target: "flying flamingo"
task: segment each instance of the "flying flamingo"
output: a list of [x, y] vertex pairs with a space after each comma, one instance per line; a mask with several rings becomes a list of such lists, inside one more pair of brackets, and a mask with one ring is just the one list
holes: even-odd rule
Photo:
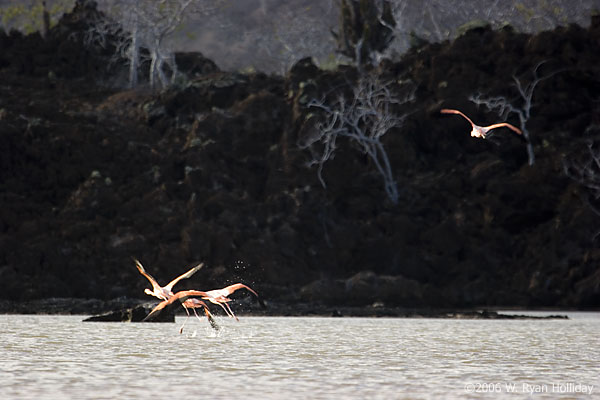
[[189, 299], [196, 297], [204, 297], [207, 293], [202, 291], [192, 290], [188, 290], [186, 291], [181, 291], [175, 293], [167, 299], [163, 300], [156, 306], [152, 310], [142, 321], [146, 321], [154, 319], [158, 315], [163, 312], [172, 312], [174, 307], [178, 307], [178, 303], [184, 304]]
[[239, 319], [235, 315], [228, 304], [231, 300], [228, 296], [240, 289], [246, 289], [252, 293], [256, 297], [260, 304], [264, 307], [264, 302], [260, 298], [256, 292], [248, 286], [241, 283], [237, 283], [221, 289], [217, 289], [208, 291], [202, 297], [203, 300], [207, 300], [212, 303], [220, 305], [226, 313], [229, 316], [239, 321]]
[[200, 317], [196, 311], [196, 308], [202, 308], [212, 328], [216, 330], [220, 329], [219, 325], [216, 322], [213, 315], [210, 312], [208, 307], [205, 302], [202, 301], [195, 298], [190, 298], [185, 300], [182, 304], [187, 314], [186, 320], [185, 320], [180, 329], [179, 332], [181, 334], [186, 323], [190, 316], [188, 309], [192, 309], [196, 317], [201, 321]]
[[[189, 278], [196, 272], [203, 267], [203, 263], [199, 264], [185, 273], [179, 276], [162, 288], [151, 275], [147, 273], [142, 265], [138, 260], [134, 258], [137, 268], [141, 274], [149, 280], [153, 288], [153, 290], [146, 288], [144, 292], [149, 295], [156, 297], [162, 300], [167, 300], [173, 296], [172, 288], [181, 280]], [[188, 309], [192, 309], [196, 317], [200, 320], [196, 308], [202, 307], [210, 324], [215, 330], [220, 329], [205, 303], [197, 299], [190, 299], [181, 303], [187, 315], [186, 319], [178, 332], [182, 333], [185, 325], [190, 315]]]
[[446, 114], [456, 114], [460, 115], [466, 119], [470, 123], [472, 127], [471, 136], [485, 139], [488, 132], [496, 128], [505, 127], [510, 129], [516, 133], [521, 134], [521, 130], [514, 126], [510, 124], [505, 122], [493, 124], [485, 127], [479, 126], [473, 123], [471, 119], [466, 116], [465, 114], [460, 111], [453, 109], [441, 109], [439, 113]]
[[158, 298], [162, 300], [166, 300], [173, 296], [172, 288], [177, 284], [180, 280], [189, 278], [196, 272], [203, 267], [203, 263], [199, 264], [185, 273], [179, 276], [170, 282], [165, 286], [161, 287], [155, 279], [151, 275], [147, 273], [142, 265], [138, 260], [134, 258], [135, 263], [137, 268], [141, 274], [149, 280], [153, 288], [153, 291], [147, 288], [143, 291], [147, 294]]

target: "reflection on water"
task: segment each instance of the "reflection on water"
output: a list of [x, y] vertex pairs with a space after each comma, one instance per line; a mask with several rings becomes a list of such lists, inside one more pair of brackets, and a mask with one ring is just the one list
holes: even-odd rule
[[[103, 399], [167, 396], [180, 397], [306, 399], [329, 398], [436, 398], [527, 397], [533, 392], [542, 392], [540, 398], [600, 398], [600, 314], [570, 314], [571, 320], [472, 320], [341, 318], [240, 317], [240, 322], [220, 317], [221, 332], [213, 331], [208, 324], [189, 320], [183, 335], [177, 333], [183, 318], [178, 318], [177, 324], [81, 323], [82, 316], [42, 316], [0, 315], [0, 399], [88, 398]], [[582, 390], [594, 390], [591, 396]]]

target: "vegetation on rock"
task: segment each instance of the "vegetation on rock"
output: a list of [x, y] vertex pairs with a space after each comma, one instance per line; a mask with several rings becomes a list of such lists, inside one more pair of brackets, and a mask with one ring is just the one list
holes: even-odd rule
[[[4, 299], [17, 300], [56, 297], [110, 298], [143, 296], [144, 283], [129, 257], [142, 256], [157, 278], [173, 275], [173, 269], [201, 261], [207, 265], [180, 288], [214, 288], [242, 280], [274, 304], [322, 301], [331, 304], [369, 305], [375, 303], [416, 307], [503, 306], [597, 307], [600, 303], [600, 254], [594, 241], [599, 217], [583, 200], [589, 188], [565, 173], [564, 163], [590, 156], [588, 144], [599, 137], [600, 111], [598, 104], [600, 19], [595, 18], [588, 29], [573, 25], [531, 35], [508, 29], [477, 28], [452, 41], [415, 47], [396, 61], [386, 60], [370, 72], [383, 82], [414, 82], [414, 110], [404, 118], [402, 131], [392, 130], [379, 138], [386, 151], [394, 179], [403, 190], [396, 205], [388, 201], [374, 160], [349, 147], [339, 150], [323, 170], [324, 189], [313, 169], [305, 167], [312, 155], [296, 145], [313, 127], [311, 100], [341, 94], [360, 74], [354, 66], [321, 71], [308, 57], [295, 64], [285, 76], [220, 71], [213, 62], [198, 55], [180, 54], [179, 72], [189, 75], [187, 84], [154, 91], [116, 89], [105, 82], [128, 73], [124, 65], [105, 71], [112, 52], [68, 38], [87, 29], [94, 10], [77, 8], [49, 31], [47, 36], [0, 33], [0, 166], [0, 280]], [[459, 108], [479, 122], [496, 122], [499, 116], [469, 101], [469, 96], [479, 92], [505, 96], [511, 77], [533, 69], [546, 59], [562, 71], [536, 85], [527, 124], [536, 158], [531, 166], [520, 139], [496, 134], [495, 141], [470, 139], [463, 119], [440, 119], [439, 108]], [[400, 96], [395, 83], [391, 95]]]

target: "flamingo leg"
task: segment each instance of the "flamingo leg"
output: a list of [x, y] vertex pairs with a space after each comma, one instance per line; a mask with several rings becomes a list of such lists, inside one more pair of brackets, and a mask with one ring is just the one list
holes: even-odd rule
[[[180, 326], [179, 333], [182, 334], [184, 327], [186, 324], [190, 316], [190, 314], [187, 308], [188, 307], [183, 306], [185, 311], [187, 315], [185, 320], [181, 327]], [[195, 310], [194, 311], [195, 313]]]
[[202, 320], [199, 316], [196, 310], [196, 308], [194, 308], [192, 309], [196, 317], [199, 321], [203, 321]]
[[209, 322], [212, 328], [218, 331], [220, 329], [219, 325], [216, 322], [213, 315], [212, 315], [207, 307], [204, 307], [204, 311]]
[[[228, 310], [229, 307], [226, 302], [225, 305], [223, 303], [219, 302], [216, 303], [218, 304], [222, 307], [225, 312], [229, 317], [234, 318], [234, 317], [230, 311], [231, 310]], [[226, 307], [227, 305], [227, 309]]]
[[225, 303], [225, 305], [229, 311], [230, 315], [231, 316], [237, 320], [235, 321], [239, 321], [238, 317], [236, 316], [235, 315], [228, 304], [229, 303]]

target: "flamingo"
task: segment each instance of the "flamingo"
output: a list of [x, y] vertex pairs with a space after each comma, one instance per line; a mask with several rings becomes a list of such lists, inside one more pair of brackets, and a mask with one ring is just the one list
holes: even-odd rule
[[[178, 306], [178, 301], [182, 304], [186, 302], [189, 298], [205, 296], [206, 292], [194, 290], [188, 290], [186, 291], [180, 291], [173, 294], [167, 299], [161, 301], [158, 305], [154, 307], [151, 311], [142, 321], [143, 322], [154, 319], [158, 315], [163, 312], [172, 312], [173, 308]], [[208, 311], [207, 316], [212, 315]]]
[[471, 119], [466, 116], [465, 114], [458, 110], [452, 109], [441, 109], [439, 113], [446, 114], [456, 114], [460, 115], [466, 119], [470, 123], [472, 127], [471, 136], [485, 139], [488, 132], [492, 130], [497, 128], [504, 127], [508, 128], [518, 134], [522, 133], [520, 129], [510, 124], [505, 122], [493, 124], [485, 127], [479, 126], [473, 123]]
[[229, 317], [234, 318], [238, 321], [240, 320], [235, 315], [228, 304], [231, 300], [228, 296], [240, 289], [246, 289], [252, 293], [258, 300], [260, 304], [264, 307], [264, 304], [256, 292], [248, 286], [241, 283], [236, 283], [221, 289], [216, 289], [205, 292], [205, 295], [201, 297], [203, 300], [207, 300], [212, 303], [220, 305]]
[[201, 319], [196, 311], [196, 308], [202, 308], [212, 328], [216, 330], [220, 329], [219, 325], [217, 324], [206, 303], [202, 301], [195, 298], [189, 298], [182, 303], [183, 307], [187, 314], [186, 319], [180, 328], [179, 333], [181, 334], [186, 323], [190, 316], [188, 309], [192, 309], [196, 317], [201, 321]]
[[[146, 288], [144, 292], [149, 295], [156, 297], [164, 301], [169, 299], [174, 296], [172, 289], [180, 280], [189, 278], [196, 272], [203, 267], [203, 263], [199, 264], [185, 273], [179, 276], [162, 288], [155, 279], [151, 275], [147, 273], [142, 265], [138, 260], [134, 258], [137, 268], [141, 274], [149, 280], [153, 288], [153, 290]], [[200, 320], [198, 313], [196, 312], [196, 308], [202, 307], [210, 324], [214, 329], [218, 330], [220, 329], [213, 316], [210, 312], [207, 305], [202, 301], [195, 299], [191, 299], [182, 302], [182, 305], [187, 315], [186, 319], [178, 332], [181, 334], [186, 323], [190, 316], [188, 309], [192, 309], [196, 317]]]
[[155, 279], [151, 275], [147, 273], [142, 265], [138, 260], [134, 258], [135, 263], [137, 268], [141, 274], [149, 280], [153, 288], [153, 291], [147, 288], [143, 291], [147, 294], [158, 298], [162, 300], [166, 300], [173, 296], [172, 288], [177, 284], [180, 280], [189, 278], [196, 272], [203, 267], [203, 263], [199, 264], [183, 274], [174, 279], [165, 286], [161, 287]]

